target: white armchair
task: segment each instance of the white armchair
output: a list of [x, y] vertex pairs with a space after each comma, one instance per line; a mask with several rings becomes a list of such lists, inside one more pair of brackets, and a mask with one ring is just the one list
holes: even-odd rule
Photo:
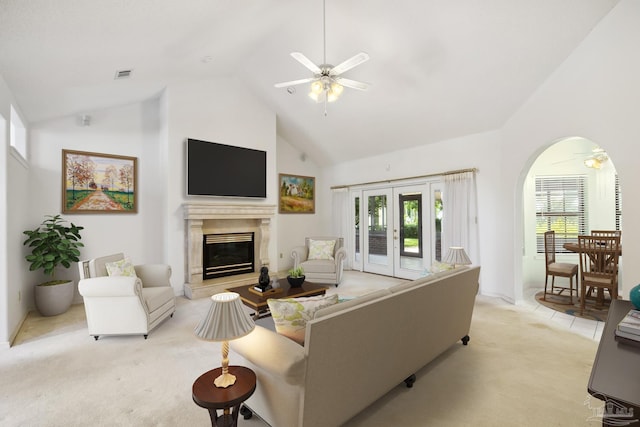
[[169, 265], [155, 264], [133, 266], [135, 270], [135, 276], [109, 276], [107, 272], [107, 263], [124, 262], [124, 255], [120, 253], [79, 262], [80, 280], [78, 285], [79, 293], [83, 296], [89, 334], [97, 340], [100, 335], [117, 335], [140, 334], [146, 339], [149, 332], [166, 318], [172, 316], [175, 311], [175, 296], [170, 283], [171, 269]]
[[[302, 267], [307, 280], [311, 282], [332, 283], [338, 286], [341, 281], [343, 272], [343, 265], [347, 255], [346, 251], [343, 246], [345, 241], [340, 237], [307, 237], [305, 240], [305, 246], [294, 247], [291, 255], [294, 260], [294, 268]], [[330, 251], [322, 250], [325, 249], [328, 241]], [[330, 242], [335, 242], [331, 250]]]

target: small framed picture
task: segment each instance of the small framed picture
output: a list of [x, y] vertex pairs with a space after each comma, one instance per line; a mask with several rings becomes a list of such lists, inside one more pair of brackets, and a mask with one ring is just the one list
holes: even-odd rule
[[67, 214], [96, 213], [137, 213], [137, 158], [124, 156], [68, 150], [62, 150], [62, 212]]
[[306, 176], [279, 174], [279, 213], [315, 213], [315, 178]]

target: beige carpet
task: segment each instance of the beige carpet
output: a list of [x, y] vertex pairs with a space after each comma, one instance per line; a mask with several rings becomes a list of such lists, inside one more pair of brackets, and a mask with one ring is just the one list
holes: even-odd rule
[[[179, 297], [176, 315], [151, 333], [146, 341], [141, 337], [107, 337], [96, 342], [87, 333], [82, 306], [75, 306], [68, 312], [53, 319], [30, 315], [14, 346], [0, 352], [0, 426], [210, 426], [207, 412], [194, 404], [191, 398], [191, 383], [203, 372], [219, 365], [220, 345], [196, 340], [192, 329], [208, 308], [208, 299], [191, 301]], [[417, 373], [418, 379], [412, 390], [400, 385], [349, 422], [346, 426], [512, 426], [572, 426], [599, 425], [600, 419], [590, 419], [602, 404], [587, 394], [587, 382], [597, 346], [596, 342], [553, 326], [526, 308], [510, 305], [494, 299], [479, 296], [474, 315], [469, 346], [458, 345]], [[394, 282], [348, 271], [347, 279], [340, 287], [331, 291], [344, 295], [364, 293], [363, 282], [369, 281], [374, 289]], [[255, 417], [250, 420], [240, 420], [239, 426], [265, 427], [265, 423]]]

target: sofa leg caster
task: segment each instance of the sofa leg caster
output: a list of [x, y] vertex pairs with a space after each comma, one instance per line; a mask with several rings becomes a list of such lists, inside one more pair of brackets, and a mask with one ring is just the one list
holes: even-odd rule
[[415, 374], [413, 374], [404, 380], [407, 388], [412, 388], [416, 380], [417, 379]]
[[339, 284], [338, 285], [336, 282], [335, 287], [338, 287]]
[[148, 334], [144, 334], [144, 339], [146, 340], [148, 338]]
[[470, 339], [471, 338], [467, 335], [465, 335], [465, 336], [461, 338], [462, 344], [466, 346], [468, 343]]
[[253, 414], [252, 412], [247, 406], [243, 405], [242, 405], [240, 409], [240, 413], [243, 417], [243, 419], [247, 420], [252, 418]]
[[174, 313], [172, 313], [171, 312], [170, 317], [173, 318]]
[[94, 338], [96, 341], [100, 338], [99, 337], [98, 335], [95, 335]]

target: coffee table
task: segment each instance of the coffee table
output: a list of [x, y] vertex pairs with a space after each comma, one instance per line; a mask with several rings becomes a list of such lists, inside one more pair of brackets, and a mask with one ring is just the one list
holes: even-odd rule
[[238, 293], [243, 303], [255, 311], [253, 315], [255, 319], [270, 315], [267, 299], [293, 298], [298, 297], [321, 296], [326, 294], [327, 287], [323, 285], [315, 284], [305, 281], [301, 287], [291, 287], [286, 278], [277, 280], [279, 287], [272, 292], [261, 295], [252, 291], [255, 284], [235, 287], [226, 289], [227, 291]]

